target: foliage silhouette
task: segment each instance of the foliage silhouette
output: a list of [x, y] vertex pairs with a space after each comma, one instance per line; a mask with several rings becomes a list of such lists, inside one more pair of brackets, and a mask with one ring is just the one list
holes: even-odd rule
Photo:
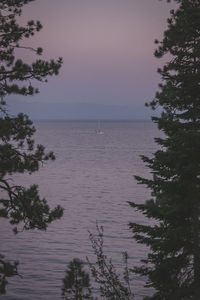
[[112, 260], [107, 257], [104, 252], [104, 242], [103, 227], [102, 227], [96, 226], [97, 232], [96, 236], [90, 232], [89, 236], [96, 259], [96, 263], [91, 263], [87, 256], [87, 258], [92, 276], [98, 285], [99, 287], [100, 294], [104, 299], [111, 300], [129, 300], [134, 299], [134, 295], [131, 290], [130, 283], [130, 271], [128, 265], [128, 255], [125, 251], [123, 254], [124, 269], [122, 275], [118, 272], [113, 264]]
[[[63, 212], [62, 207], [58, 206], [51, 210], [46, 200], [40, 198], [37, 185], [33, 185], [28, 188], [14, 184], [13, 175], [24, 173], [30, 174], [37, 171], [41, 165], [48, 160], [55, 160], [53, 152], [45, 153], [45, 148], [41, 145], [35, 145], [33, 137], [35, 129], [28, 116], [21, 113], [16, 116], [10, 116], [7, 110], [5, 98], [7, 95], [16, 94], [25, 96], [32, 95], [39, 92], [31, 83], [36, 80], [43, 82], [47, 82], [47, 77], [53, 75], [57, 75], [62, 63], [61, 57], [57, 61], [51, 60], [50, 62], [39, 59], [30, 64], [24, 63], [22, 59], [16, 58], [16, 49], [23, 51], [30, 50], [39, 57], [42, 53], [42, 48], [35, 49], [31, 47], [23, 46], [22, 41], [31, 37], [37, 32], [41, 30], [42, 26], [39, 21], [29, 21], [26, 26], [22, 26], [18, 23], [18, 19], [21, 15], [23, 6], [35, 0], [1, 0], [0, 3], [0, 189], [1, 193], [0, 202], [0, 217], [8, 219], [13, 228], [14, 233], [18, 233], [19, 230], [26, 230], [33, 229], [46, 230], [48, 224], [62, 216]], [[1, 254], [0, 265], [0, 293], [6, 293], [7, 277], [18, 275], [17, 266], [19, 262], [9, 263]]]
[[136, 176], [138, 183], [146, 185], [152, 192], [152, 198], [143, 204], [129, 203], [132, 207], [141, 212], [148, 218], [155, 221], [154, 225], [143, 225], [132, 222], [130, 226], [138, 243], [148, 245], [150, 249], [147, 259], [142, 260], [142, 266], [134, 269], [136, 273], [147, 277], [147, 287], [155, 287], [155, 294], [144, 299], [171, 300], [200, 299], [200, 175], [200, 55], [200, 0], [180, 0], [178, 8], [171, 11], [171, 16], [168, 20], [168, 27], [161, 42], [157, 41], [158, 47], [154, 55], [159, 58], [169, 53], [169, 61], [158, 71], [161, 76], [162, 82], [154, 100], [149, 104], [154, 110], [159, 106], [162, 110], [161, 117], [153, 117], [153, 120], [164, 133], [165, 137], [154, 139], [161, 148], [154, 153], [153, 159], [142, 155], [143, 160], [150, 169], [152, 174], [152, 179], [143, 178]]
[[62, 293], [63, 299], [68, 300], [80, 300], [87, 299], [94, 300], [94, 299], [91, 292], [90, 282], [90, 278], [88, 273], [83, 270], [84, 263], [79, 259], [75, 258], [68, 265], [68, 267], [66, 271], [66, 275], [63, 281]]
[[[68, 265], [65, 278], [63, 280], [62, 295], [64, 299], [69, 300], [79, 300], [83, 299], [98, 300], [97, 297], [92, 296], [92, 291], [96, 291], [101, 297], [101, 299], [112, 300], [131, 300], [135, 299], [132, 291], [130, 285], [130, 270], [128, 266], [128, 256], [126, 252], [123, 253], [123, 258], [124, 266], [123, 275], [118, 272], [113, 264], [112, 259], [107, 258], [107, 257], [104, 253], [104, 244], [103, 227], [96, 226], [97, 232], [95, 235], [90, 232], [89, 236], [96, 259], [95, 263], [91, 262], [87, 256], [86, 259], [89, 266], [90, 274], [83, 271], [84, 262], [79, 259], [73, 259]], [[90, 280], [90, 276], [94, 279], [93, 283], [93, 287], [91, 287]], [[98, 284], [94, 286], [94, 280]]]

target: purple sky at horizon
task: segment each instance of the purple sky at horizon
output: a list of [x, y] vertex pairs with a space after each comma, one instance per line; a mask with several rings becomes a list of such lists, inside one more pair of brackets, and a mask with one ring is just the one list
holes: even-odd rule
[[[138, 104], [142, 105], [153, 98], [160, 80], [156, 72], [157, 67], [163, 63], [152, 55], [155, 48], [154, 42], [155, 38], [162, 39], [163, 32], [166, 28], [166, 20], [173, 5], [159, 0], [44, 0], [33, 2], [25, 7], [23, 14], [23, 20], [34, 19], [40, 19], [44, 29], [32, 39], [31, 44], [36, 47], [41, 46], [44, 50], [44, 57], [48, 59], [63, 56], [64, 64], [59, 76], [49, 79], [48, 84], [39, 85], [41, 94], [34, 96], [34, 101], [72, 103], [96, 103], [121, 105]], [[27, 57], [32, 57], [32, 53], [26, 53]], [[30, 45], [30, 41], [26, 42]]]

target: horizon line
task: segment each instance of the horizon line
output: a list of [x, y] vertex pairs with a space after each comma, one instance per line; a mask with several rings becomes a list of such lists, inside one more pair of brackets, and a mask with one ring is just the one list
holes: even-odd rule
[[33, 121], [66, 121], [73, 122], [77, 121], [78, 123], [78, 121], [85, 122], [83, 121], [88, 122], [104, 121], [107, 122], [117, 121], [124, 122], [147, 122], [151, 121], [152, 123], [152, 120], [150, 119], [100, 119], [102, 118], [98, 119], [96, 118], [94, 119], [30, 119]]

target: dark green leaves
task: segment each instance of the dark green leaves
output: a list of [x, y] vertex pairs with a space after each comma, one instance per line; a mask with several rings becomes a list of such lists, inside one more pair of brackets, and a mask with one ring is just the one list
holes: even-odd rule
[[[37, 32], [41, 30], [42, 26], [40, 22], [31, 20], [25, 26], [21, 26], [17, 19], [21, 15], [23, 6], [34, 0], [0, 0], [0, 104], [0, 190], [1, 194], [0, 203], [0, 217], [8, 219], [13, 229], [14, 233], [18, 233], [19, 231], [36, 229], [41, 230], [46, 230], [48, 225], [55, 220], [60, 219], [63, 213], [63, 209], [59, 205], [51, 210], [45, 198], [40, 198], [37, 185], [33, 185], [29, 187], [25, 187], [19, 184], [15, 184], [12, 176], [22, 173], [29, 174], [38, 171], [41, 165], [48, 160], [54, 160], [55, 156], [52, 152], [46, 153], [43, 145], [35, 145], [34, 138], [35, 129], [28, 116], [20, 113], [16, 116], [10, 116], [7, 111], [5, 96], [18, 94], [24, 96], [38, 94], [38, 89], [34, 85], [36, 81], [46, 82], [48, 76], [57, 75], [62, 64], [62, 59], [46, 61], [41, 59], [36, 59], [31, 63], [25, 63], [19, 56], [23, 57], [23, 51], [30, 51], [37, 56], [41, 56], [42, 52], [42, 47], [33, 48], [23, 44], [23, 40], [30, 38]], [[0, 263], [0, 294], [6, 292], [7, 279], [8, 277], [17, 275], [17, 262], [12, 263], [5, 261], [1, 256]]]
[[68, 300], [82, 300], [86, 299], [91, 300], [95, 300], [92, 296], [91, 291], [89, 274], [83, 269], [84, 265], [82, 261], [78, 259], [74, 258], [68, 265], [68, 267], [66, 270], [66, 275], [64, 279], [63, 280], [62, 293], [63, 299]]
[[171, 16], [168, 20], [168, 27], [161, 42], [155, 40], [158, 47], [154, 55], [159, 58], [168, 53], [169, 60], [163, 67], [158, 70], [162, 81], [159, 86], [160, 90], [156, 94], [155, 98], [149, 105], [155, 110], [158, 106], [162, 111], [160, 117], [154, 117], [153, 120], [164, 133], [164, 137], [155, 139], [160, 149], [155, 152], [152, 159], [142, 155], [142, 159], [150, 169], [151, 177], [147, 178], [135, 177], [139, 184], [143, 184], [151, 190], [151, 199], [142, 204], [131, 203], [131, 206], [139, 211], [152, 221], [148, 224], [138, 224], [134, 222], [129, 223], [135, 238], [139, 243], [147, 245], [150, 249], [147, 259], [143, 260], [141, 267], [135, 268], [135, 272], [148, 277], [147, 285], [155, 288], [155, 294], [145, 299], [163, 299], [176, 300], [189, 299], [198, 300], [200, 293], [200, 164], [200, 44], [200, 0], [180, 0], [178, 9], [171, 11]]

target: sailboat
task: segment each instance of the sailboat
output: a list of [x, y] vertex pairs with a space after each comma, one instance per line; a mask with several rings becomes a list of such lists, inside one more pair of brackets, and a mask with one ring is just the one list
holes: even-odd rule
[[104, 130], [103, 132], [100, 128], [100, 121], [98, 121], [98, 129], [96, 130], [96, 134], [100, 134], [100, 135], [104, 134]]

